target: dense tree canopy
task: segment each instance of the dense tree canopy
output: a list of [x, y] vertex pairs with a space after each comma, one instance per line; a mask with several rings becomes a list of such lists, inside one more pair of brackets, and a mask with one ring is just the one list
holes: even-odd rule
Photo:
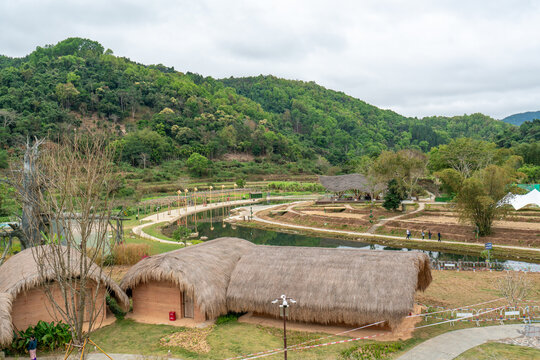
[[[219, 80], [191, 73], [183, 73], [162, 65], [140, 65], [126, 58], [116, 57], [97, 42], [79, 38], [69, 38], [57, 44], [40, 47], [24, 58], [0, 57], [0, 148], [8, 148], [23, 143], [28, 136], [53, 137], [82, 125], [107, 129], [121, 139], [117, 145], [121, 152], [119, 159], [141, 167], [176, 158], [188, 159], [195, 152], [215, 161], [230, 153], [244, 153], [279, 164], [295, 162], [300, 166], [326, 162], [351, 170], [363, 156], [375, 156], [386, 150], [416, 149], [425, 152], [456, 137], [469, 137], [485, 140], [499, 140], [502, 146], [520, 146], [524, 139], [537, 139], [537, 135], [531, 135], [531, 128], [538, 129], [538, 123], [517, 128], [480, 114], [452, 117], [408, 118], [388, 110], [383, 110], [342, 93], [326, 89], [312, 82], [290, 81], [268, 76]], [[538, 150], [523, 145], [519, 151], [535, 164]], [[503, 142], [507, 135], [511, 136], [510, 143]]]

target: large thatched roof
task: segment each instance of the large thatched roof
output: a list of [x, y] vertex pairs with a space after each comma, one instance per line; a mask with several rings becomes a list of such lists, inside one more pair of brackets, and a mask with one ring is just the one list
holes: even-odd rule
[[259, 246], [256, 250], [242, 257], [233, 272], [227, 293], [227, 305], [230, 311], [241, 312], [251, 312], [278, 315], [278, 307], [270, 302], [284, 293], [298, 301], [291, 310], [291, 319], [308, 322], [358, 324], [375, 322], [385, 320], [392, 324], [396, 324], [413, 309], [415, 291], [427, 288], [431, 281], [430, 263], [427, 255], [419, 252], [400, 252], [365, 250], [270, 246]]
[[278, 308], [270, 302], [282, 294], [293, 297], [298, 302], [291, 311], [291, 319], [296, 320], [329, 323], [359, 324], [386, 320], [394, 324], [408, 314], [413, 308], [415, 291], [426, 289], [432, 280], [428, 255], [418, 252], [405, 252], [254, 245], [248, 241], [236, 238], [220, 238], [208, 242], [144, 259], [128, 271], [121, 284], [124, 290], [132, 289], [140, 283], [166, 280], [174, 282], [183, 290], [194, 291], [196, 302], [209, 319], [229, 311], [250, 312], [278, 315]]
[[[36, 256], [46, 256], [51, 250], [46, 246], [42, 246], [38, 249], [27, 249], [9, 258], [5, 263], [0, 266], [0, 345], [7, 345], [12, 341], [13, 332], [11, 314], [12, 301], [16, 298], [19, 293], [32, 288], [40, 286], [45, 282], [50, 280], [54, 280], [54, 274], [49, 264], [44, 267], [51, 270], [42, 276], [39, 271], [39, 266], [36, 261]], [[115, 282], [95, 265], [90, 269], [89, 278], [106, 286], [117, 299], [124, 308], [129, 308], [129, 299], [125, 293]], [[78, 264], [79, 255], [72, 250], [71, 257], [69, 263], [71, 267], [71, 276], [76, 277], [80, 276], [79, 262]], [[67, 250], [62, 254], [67, 257]]]
[[319, 180], [321, 183], [327, 190], [335, 192], [342, 192], [352, 190], [356, 190], [364, 192], [369, 192], [369, 188], [367, 179], [363, 174], [352, 174], [333, 176], [324, 176], [320, 175]]
[[200, 309], [209, 319], [227, 313], [226, 302], [226, 291], [229, 284], [230, 276], [240, 257], [257, 246], [245, 240], [234, 238], [220, 238], [215, 240], [146, 258], [135, 265], [126, 273], [120, 285], [125, 290], [129, 290], [141, 283], [156, 281], [170, 281], [178, 285], [181, 290], [196, 293], [195, 300]]

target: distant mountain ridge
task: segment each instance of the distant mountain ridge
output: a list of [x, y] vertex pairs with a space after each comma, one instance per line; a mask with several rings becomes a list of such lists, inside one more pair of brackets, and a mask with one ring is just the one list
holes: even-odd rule
[[535, 119], [540, 119], [540, 111], [528, 111], [530, 112], [526, 112], [514, 114], [504, 118], [502, 121], [511, 124], [519, 126], [525, 122], [527, 121], [531, 121]]

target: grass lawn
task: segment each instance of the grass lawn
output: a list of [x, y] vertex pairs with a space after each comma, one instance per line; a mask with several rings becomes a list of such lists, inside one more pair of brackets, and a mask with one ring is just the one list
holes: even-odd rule
[[154, 255], [179, 249], [184, 246], [181, 243], [177, 244], [162, 243], [157, 241], [150, 240], [135, 236], [131, 236], [125, 238], [126, 243], [142, 244], [146, 244], [150, 246], [150, 255]]
[[513, 360], [519, 360], [540, 359], [540, 349], [535, 349], [533, 348], [507, 344], [495, 343], [487, 343], [473, 348], [461, 354], [460, 356], [456, 357], [456, 360], [490, 360], [495, 359], [506, 360], [504, 359]]
[[143, 232], [147, 234], [163, 240], [173, 241], [175, 240], [171, 238], [166, 236], [161, 232], [161, 228], [165, 223], [161, 222], [163, 223], [156, 223], [152, 225], [146, 227], [142, 229]]
[[[211, 350], [207, 353], [199, 353], [186, 350], [180, 347], [169, 347], [160, 345], [159, 340], [163, 337], [177, 332], [190, 331], [189, 329], [164, 325], [152, 325], [136, 323], [131, 320], [120, 320], [113, 324], [105, 327], [94, 332], [91, 337], [101, 348], [108, 352], [115, 353], [127, 353], [147, 355], [166, 355], [169, 349], [173, 356], [189, 359], [222, 359], [282, 347], [283, 343], [282, 332], [278, 329], [268, 328], [255, 325], [239, 323], [235, 321], [216, 326], [206, 340]], [[351, 344], [343, 344], [304, 351], [289, 352], [289, 359], [335, 359], [342, 350], [348, 348]], [[287, 331], [289, 344], [295, 344], [326, 335], [318, 334]], [[266, 357], [266, 359], [283, 359], [283, 353]]]

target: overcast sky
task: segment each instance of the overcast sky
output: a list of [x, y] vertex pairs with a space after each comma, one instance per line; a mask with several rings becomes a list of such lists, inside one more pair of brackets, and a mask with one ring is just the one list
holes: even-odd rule
[[269, 74], [284, 78], [314, 81], [328, 88], [341, 91], [370, 103], [408, 116], [451, 115], [480, 112], [499, 118], [518, 112], [540, 110], [540, 1], [456, 0], [357, 1], [273, 0], [232, 1], [180, 0], [63, 0], [0, 0], [0, 54], [17, 57], [24, 56], [39, 46], [56, 43], [68, 37], [77, 36], [98, 41], [116, 54], [145, 64], [160, 63], [184, 72], [190, 71], [217, 78]]

